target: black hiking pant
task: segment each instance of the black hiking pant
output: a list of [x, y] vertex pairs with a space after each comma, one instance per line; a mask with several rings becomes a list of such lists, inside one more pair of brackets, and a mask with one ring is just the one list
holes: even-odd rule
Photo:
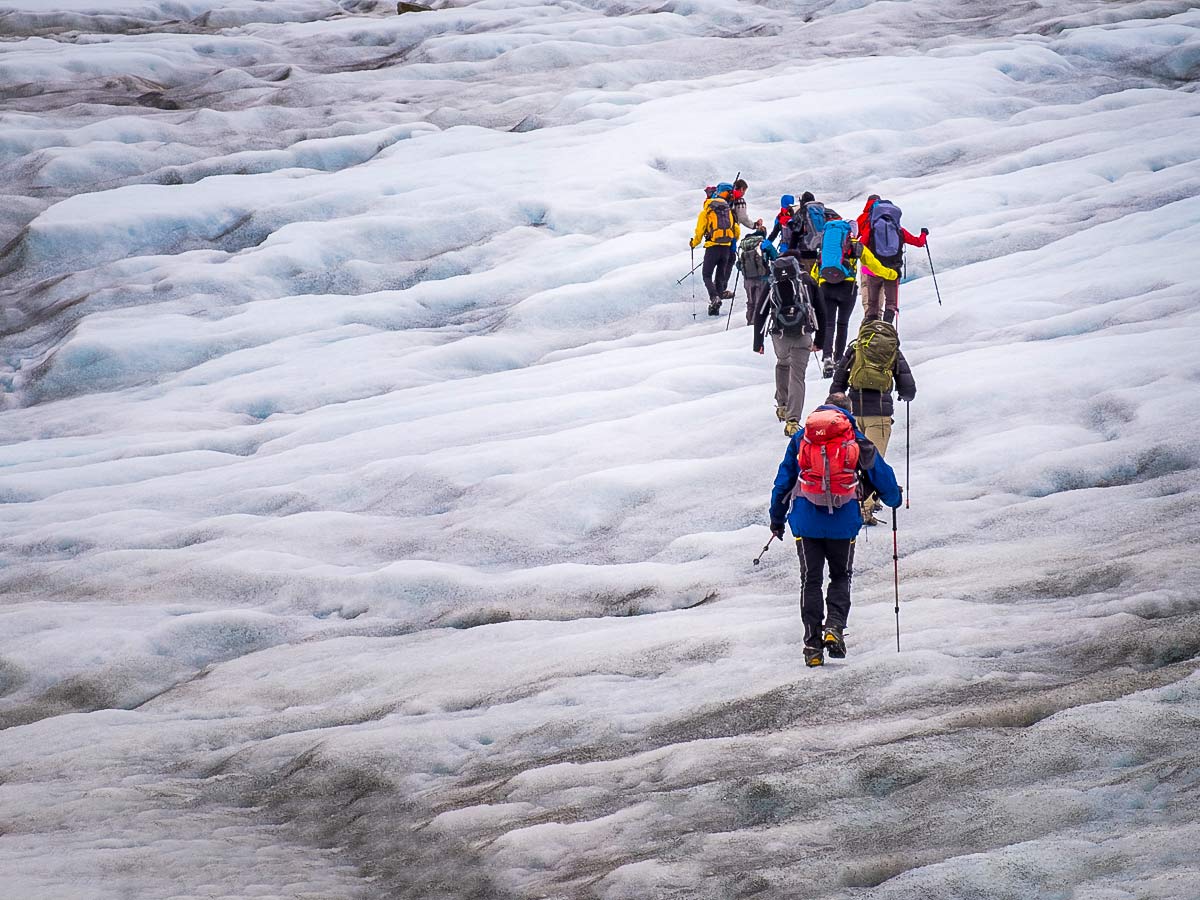
[[730, 244], [707, 246], [704, 252], [702, 271], [702, 277], [709, 296], [710, 302], [719, 298], [727, 290], [735, 258]]
[[[856, 289], [856, 282], [852, 278], [837, 284], [822, 284], [820, 290], [825, 309], [825, 333], [819, 335], [818, 342], [823, 349], [823, 355], [832, 357], [835, 361], [840, 359], [844, 352], [848, 341], [849, 322], [854, 309]], [[831, 337], [829, 331], [833, 332]]]
[[[801, 569], [801, 593], [800, 612], [804, 630], [804, 643], [813, 647], [821, 646], [821, 633], [825, 624], [845, 628], [851, 604], [850, 596], [855, 539], [797, 538], [797, 548]], [[825, 563], [829, 565], [829, 585], [827, 595], [822, 597]]]

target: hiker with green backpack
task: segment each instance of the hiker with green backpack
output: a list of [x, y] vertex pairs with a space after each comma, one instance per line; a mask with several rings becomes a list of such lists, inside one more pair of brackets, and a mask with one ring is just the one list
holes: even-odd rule
[[[908, 363], [900, 349], [898, 334], [894, 326], [873, 315], [864, 318], [855, 341], [850, 344], [834, 371], [830, 392], [845, 392], [849, 398], [852, 411], [861, 430], [882, 453], [886, 453], [890, 438], [894, 413], [893, 388], [902, 401], [908, 402], [915, 398], [916, 384]], [[875, 498], [871, 496], [863, 500], [862, 517], [866, 525], [879, 524], [874, 516]]]
[[[766, 231], [760, 219], [753, 230], [739, 240], [736, 266], [741, 273], [746, 293], [746, 320], [748, 325], [753, 325], [758, 311], [763, 309], [767, 294], [770, 288], [770, 269], [769, 260], [778, 255], [771, 244], [766, 241]], [[755, 348], [756, 352], [762, 352], [762, 341], [757, 341]]]

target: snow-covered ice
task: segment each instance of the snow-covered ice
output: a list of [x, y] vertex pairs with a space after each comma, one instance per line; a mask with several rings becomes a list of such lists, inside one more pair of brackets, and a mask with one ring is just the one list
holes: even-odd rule
[[[1200, 11], [1171, 0], [1036, 3], [434, 0], [435, 11], [405, 13], [371, 0], [0, 0], [0, 896], [36, 900], [151, 898], [873, 898], [1197, 898], [1200, 894], [1200, 514], [1195, 480], [1200, 463]], [[925, 255], [910, 251], [901, 297], [904, 344], [918, 383], [908, 448], [901, 414], [888, 456], [901, 472], [911, 449], [911, 509], [899, 511], [902, 653], [896, 653], [890, 528], [865, 533], [858, 552], [848, 660], [813, 673], [801, 667], [796, 557], [777, 543], [754, 568], [783, 439], [773, 415], [772, 359], [750, 353], [748, 330], [693, 316], [687, 244], [705, 183], [747, 178], [751, 216], [772, 216], [778, 195], [807, 190], [848, 216], [873, 192], [900, 203], [908, 229], [929, 227], [942, 306]], [[823, 400], [827, 383], [811, 376], [807, 405]]]

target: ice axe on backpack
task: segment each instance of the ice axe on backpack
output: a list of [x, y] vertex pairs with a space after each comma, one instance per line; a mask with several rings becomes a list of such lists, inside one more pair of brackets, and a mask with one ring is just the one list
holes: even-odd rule
[[[727, 321], [725, 329], [728, 332], [731, 320], [733, 305], [733, 301], [736, 297], [736, 292], [738, 281], [740, 277], [740, 267], [736, 274], [732, 293], [734, 294], [734, 298], [730, 298], [730, 304], [727, 316]], [[740, 171], [739, 169], [732, 184], [735, 184], [740, 178]], [[737, 245], [735, 241], [733, 247], [736, 259]]]

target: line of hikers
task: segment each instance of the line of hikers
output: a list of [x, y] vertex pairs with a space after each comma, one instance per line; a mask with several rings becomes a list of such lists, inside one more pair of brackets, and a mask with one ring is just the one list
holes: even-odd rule
[[[848, 222], [809, 193], [783, 196], [769, 235], [762, 220], [748, 221], [745, 180], [708, 187], [691, 246], [704, 242], [703, 279], [709, 294], [709, 315], [719, 316], [723, 301], [734, 299], [727, 282], [735, 266], [746, 284], [746, 320], [753, 330], [753, 351], [762, 353], [769, 333], [776, 353], [776, 413], [790, 442], [777, 472], [769, 513], [772, 536], [782, 539], [786, 520], [796, 540], [801, 570], [801, 617], [804, 627], [804, 659], [807, 666], [822, 666], [825, 656], [844, 658], [855, 541], [862, 526], [879, 524], [873, 513], [885, 504], [896, 510], [902, 496], [894, 472], [884, 459], [894, 422], [894, 388], [906, 403], [915, 398], [916, 382], [898, 343], [899, 287], [905, 246], [926, 247], [927, 228], [915, 236], [901, 226], [899, 206], [872, 193], [858, 218]], [[832, 379], [829, 397], [801, 423], [808, 358], [821, 354], [822, 376]], [[848, 343], [850, 319], [861, 287], [864, 317], [855, 340]], [[829, 564], [828, 595], [822, 597], [825, 564]]]

